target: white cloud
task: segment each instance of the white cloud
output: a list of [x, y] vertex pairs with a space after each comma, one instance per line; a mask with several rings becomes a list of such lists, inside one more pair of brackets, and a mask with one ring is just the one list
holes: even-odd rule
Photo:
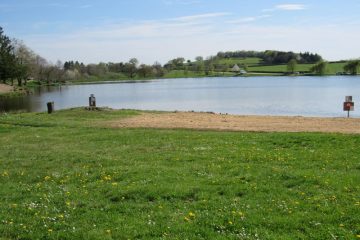
[[283, 11], [288, 11], [305, 10], [306, 8], [306, 6], [302, 4], [281, 4], [273, 7], [274, 8], [263, 9], [262, 12], [266, 12]]
[[248, 17], [236, 19], [231, 20], [227, 21], [226, 22], [226, 23], [235, 24], [247, 23], [254, 22], [258, 20], [271, 17], [271, 15], [259, 15], [261, 16]]
[[191, 21], [203, 19], [213, 18], [225, 16], [230, 15], [230, 13], [226, 12], [218, 12], [216, 13], [199, 14], [197, 15], [186, 16], [175, 18], [171, 19], [173, 20], [178, 21]]
[[[319, 53], [329, 60], [359, 57], [360, 46], [356, 43], [360, 42], [360, 32], [353, 30], [353, 26], [344, 26], [340, 28], [336, 26], [326, 25], [310, 26], [306, 25], [288, 26], [264, 26], [260, 24], [230, 24], [223, 18], [215, 18], [217, 14], [211, 13], [178, 18], [152, 21], [132, 22], [100, 26], [94, 29], [85, 29], [72, 33], [57, 35], [37, 35], [24, 38], [25, 42], [38, 53], [54, 62], [58, 59], [64, 61], [72, 59], [82, 61], [86, 63], [103, 61], [108, 62], [128, 61], [132, 57], [136, 57], [142, 62], [151, 64], [156, 61], [164, 63], [170, 59], [181, 56], [190, 59], [200, 55], [205, 56], [215, 54], [219, 51], [234, 50], [263, 50], [270, 49], [298, 51], [310, 51]], [[250, 22], [262, 16], [233, 20], [233, 23], [237, 20], [241, 22]], [[263, 19], [268, 15], [262, 15]]]
[[301, 4], [283, 4], [275, 6], [275, 9], [283, 10], [288, 11], [298, 10], [302, 10], [306, 9], [305, 5]]

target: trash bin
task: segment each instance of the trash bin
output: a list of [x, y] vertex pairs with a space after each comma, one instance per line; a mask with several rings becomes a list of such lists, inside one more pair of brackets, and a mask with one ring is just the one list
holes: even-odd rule
[[51, 114], [54, 110], [54, 102], [48, 102], [47, 105], [48, 114]]

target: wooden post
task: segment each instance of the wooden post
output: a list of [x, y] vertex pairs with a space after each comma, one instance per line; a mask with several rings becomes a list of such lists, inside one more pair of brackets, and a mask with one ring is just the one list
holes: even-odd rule
[[54, 102], [48, 102], [47, 105], [48, 114], [51, 114], [54, 110]]

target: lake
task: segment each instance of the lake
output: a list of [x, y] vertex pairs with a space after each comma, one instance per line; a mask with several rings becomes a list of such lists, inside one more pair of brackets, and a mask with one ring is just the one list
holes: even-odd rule
[[344, 96], [351, 95], [355, 103], [355, 111], [350, 114], [354, 117], [360, 117], [360, 111], [356, 111], [357, 103], [360, 99], [360, 76], [333, 76], [329, 77], [247, 77], [167, 79], [132, 82], [110, 82], [99, 84], [68, 85], [57, 87], [45, 87], [37, 88], [33, 94], [28, 96], [0, 99], [0, 111], [14, 111], [19, 110], [35, 112], [46, 111], [46, 102], [55, 101], [55, 110], [88, 105], [88, 98], [90, 94], [95, 94], [98, 106], [108, 107], [116, 109], [127, 109], [181, 111], [206, 111], [220, 113], [255, 115], [279, 115], [302, 116], [337, 117], [347, 116], [343, 109]]

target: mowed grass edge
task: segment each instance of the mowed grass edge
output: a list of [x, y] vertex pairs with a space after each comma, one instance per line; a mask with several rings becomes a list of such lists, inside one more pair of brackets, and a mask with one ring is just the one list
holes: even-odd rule
[[359, 217], [360, 211], [360, 135], [353, 135], [310, 133], [260, 133], [183, 130], [131, 129], [116, 129], [101, 127], [102, 122], [136, 115], [141, 112], [131, 110], [113, 111], [87, 111], [80, 108], [55, 112], [51, 115], [40, 113], [9, 114], [0, 116], [0, 239], [332, 239], [357, 239], [360, 233]]

